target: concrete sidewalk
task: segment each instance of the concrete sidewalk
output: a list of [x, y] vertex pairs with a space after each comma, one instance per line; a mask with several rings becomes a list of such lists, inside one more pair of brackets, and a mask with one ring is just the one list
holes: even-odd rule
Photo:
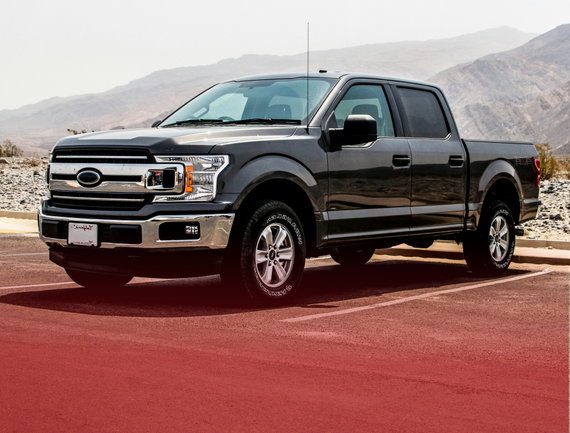
[[[562, 241], [528, 240], [517, 238], [517, 245], [512, 262], [523, 263], [562, 265], [570, 265], [570, 242]], [[376, 255], [383, 255], [413, 257], [435, 258], [457, 260], [464, 260], [462, 246], [452, 242], [440, 241], [434, 243], [430, 248], [424, 249], [414, 248], [403, 244], [387, 249], [376, 250]], [[25, 235], [37, 234], [38, 230], [35, 214], [0, 211], [0, 237], [20, 234]]]

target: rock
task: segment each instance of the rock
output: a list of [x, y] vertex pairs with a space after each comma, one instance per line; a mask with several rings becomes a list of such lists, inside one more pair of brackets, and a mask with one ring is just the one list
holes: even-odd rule
[[4, 210], [24, 212], [35, 212], [40, 203], [41, 197], [46, 196], [48, 192], [42, 175], [36, 176], [34, 172], [41, 173], [47, 166], [47, 161], [43, 161], [38, 158], [23, 158], [16, 160], [10, 158], [13, 164], [6, 165], [0, 173], [0, 210]]
[[554, 179], [541, 182], [540, 199], [542, 203], [539, 209], [537, 220], [530, 221], [525, 223], [521, 226], [528, 234], [525, 238], [532, 239], [546, 239], [565, 240], [570, 241], [570, 183], [568, 180]]

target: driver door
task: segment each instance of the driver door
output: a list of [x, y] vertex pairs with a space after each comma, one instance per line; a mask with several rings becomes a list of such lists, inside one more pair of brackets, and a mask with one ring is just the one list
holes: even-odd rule
[[343, 128], [346, 117], [351, 114], [368, 114], [376, 120], [378, 139], [372, 142], [355, 145], [346, 145], [339, 149], [327, 152], [329, 170], [329, 197], [327, 209], [329, 218], [328, 239], [331, 243], [349, 240], [359, 241], [383, 237], [407, 236], [410, 228], [411, 214], [411, 153], [407, 139], [396, 137], [394, 121], [385, 87], [381, 83], [365, 82], [352, 84], [345, 90], [326, 123], [327, 128]]

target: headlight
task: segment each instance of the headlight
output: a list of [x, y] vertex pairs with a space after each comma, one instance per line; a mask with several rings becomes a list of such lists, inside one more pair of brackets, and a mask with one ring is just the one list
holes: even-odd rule
[[158, 196], [154, 197], [154, 202], [176, 202], [189, 200], [196, 201], [210, 201], [214, 199], [216, 192], [217, 178], [219, 174], [229, 163], [229, 157], [226, 155], [217, 155], [213, 156], [172, 156], [156, 157], [157, 162], [182, 162], [185, 166], [184, 191], [184, 195]]

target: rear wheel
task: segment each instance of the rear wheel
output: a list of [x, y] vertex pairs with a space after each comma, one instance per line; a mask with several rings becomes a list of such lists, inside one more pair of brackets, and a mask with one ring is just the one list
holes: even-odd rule
[[91, 272], [75, 270], [66, 268], [65, 270], [68, 275], [73, 281], [82, 286], [89, 289], [94, 289], [103, 290], [123, 287], [125, 285], [134, 277], [128, 276], [114, 275]]
[[515, 246], [514, 221], [509, 208], [504, 202], [498, 200], [491, 203], [481, 218], [478, 230], [471, 236], [465, 239], [463, 243], [464, 256], [468, 266], [473, 273], [487, 276], [498, 275], [506, 271], [512, 260]]
[[244, 230], [238, 230], [231, 240], [222, 268], [222, 278], [225, 285], [242, 289], [248, 298], [259, 304], [274, 305], [282, 303], [293, 295], [299, 286], [305, 263], [305, 242], [303, 228], [295, 212], [285, 203], [272, 200], [265, 200], [256, 204], [243, 222]]
[[344, 248], [339, 248], [331, 252], [331, 256], [334, 261], [341, 265], [351, 267], [357, 266], [361, 266], [367, 263], [374, 254], [375, 249], [372, 247], [342, 247]]

